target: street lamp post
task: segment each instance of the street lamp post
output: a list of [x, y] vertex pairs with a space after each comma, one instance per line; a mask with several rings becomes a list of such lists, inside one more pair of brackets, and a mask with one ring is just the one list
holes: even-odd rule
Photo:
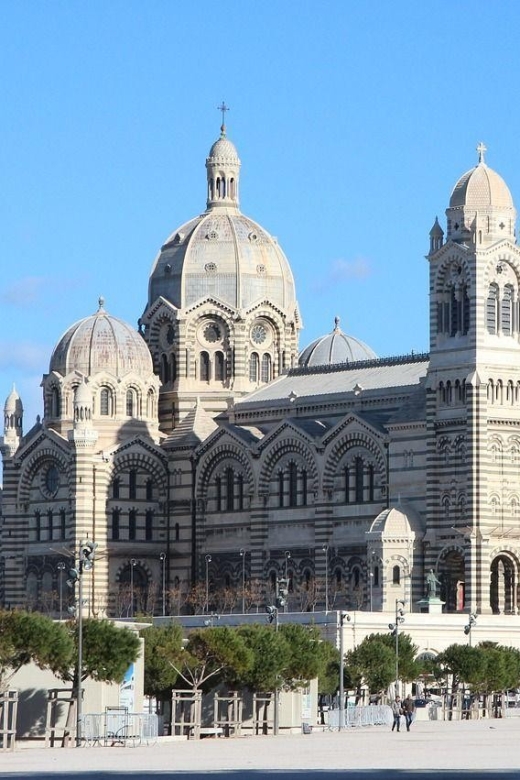
[[469, 617], [468, 624], [464, 628], [464, 632], [468, 637], [468, 643], [470, 648], [472, 645], [472, 632], [471, 634], [473, 628], [476, 624], [477, 618], [477, 613], [471, 613]]
[[131, 598], [130, 611], [131, 613], [130, 615], [133, 619], [134, 615], [134, 569], [137, 563], [136, 559], [132, 558], [130, 561], [130, 592]]
[[324, 544], [322, 549], [325, 554], [325, 610], [327, 614], [329, 610], [329, 585], [328, 580], [329, 548], [328, 544]]
[[246, 552], [244, 548], [241, 548], [239, 552], [242, 560], [242, 614], [245, 614], [245, 572]]
[[57, 565], [57, 569], [59, 573], [59, 579], [58, 583], [59, 591], [59, 620], [62, 621], [63, 609], [63, 573], [66, 567], [66, 565], [63, 561], [59, 561]]
[[[279, 690], [277, 685], [274, 692], [273, 731], [273, 735], [277, 736], [279, 732]], [[279, 610], [277, 606], [273, 605], [269, 605], [267, 608], [268, 618], [269, 623], [275, 622], [275, 632], [278, 632], [279, 624]]]
[[289, 584], [288, 563], [291, 558], [291, 552], [287, 550], [284, 552], [285, 560], [285, 578], [287, 593], [283, 607], [284, 608], [284, 612], [288, 612], [288, 604]]
[[205, 610], [207, 615], [209, 609], [209, 565], [212, 559], [211, 554], [206, 554], [205, 557]]
[[350, 622], [351, 618], [349, 614], [343, 611], [338, 611], [339, 642], [340, 662], [339, 695], [338, 726], [338, 730], [340, 731], [344, 728], [345, 722], [345, 704], [344, 681], [344, 621]]
[[78, 634], [77, 675], [76, 698], [76, 747], [80, 747], [82, 738], [82, 684], [83, 662], [83, 573], [93, 568], [97, 543], [87, 540], [81, 542], [77, 566], [73, 566], [68, 572], [69, 576], [67, 583], [70, 587], [74, 587], [77, 582], [78, 586], [78, 597], [76, 611]]
[[392, 632], [392, 634], [395, 638], [395, 696], [398, 696], [399, 686], [399, 627], [404, 621], [404, 600], [396, 599], [395, 606], [395, 622], [389, 624], [389, 627]]
[[162, 616], [165, 617], [166, 615], [166, 553], [162, 552], [159, 557], [161, 562], [162, 568]]

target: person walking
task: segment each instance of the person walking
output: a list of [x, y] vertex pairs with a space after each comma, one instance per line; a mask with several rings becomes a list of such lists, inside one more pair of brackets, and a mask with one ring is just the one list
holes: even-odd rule
[[399, 696], [396, 696], [392, 704], [393, 722], [392, 729], [392, 733], [396, 728], [399, 733], [402, 711], [402, 706], [401, 701]]
[[415, 708], [415, 704], [413, 699], [409, 693], [403, 702], [402, 708], [405, 716], [406, 729], [409, 731], [413, 720], [413, 716]]

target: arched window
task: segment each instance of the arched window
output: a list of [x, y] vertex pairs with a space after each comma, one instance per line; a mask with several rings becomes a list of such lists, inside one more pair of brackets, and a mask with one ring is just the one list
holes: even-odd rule
[[234, 470], [230, 467], [226, 469], [226, 510], [230, 512], [234, 510], [235, 497], [234, 492]]
[[298, 474], [296, 463], [291, 462], [289, 466], [289, 506], [293, 507], [297, 506], [297, 502], [298, 486], [297, 482]]
[[399, 585], [401, 577], [400, 568], [398, 565], [395, 565], [392, 570], [392, 581], [394, 585]]
[[279, 506], [281, 509], [284, 505], [284, 474], [281, 470], [278, 474], [278, 486]]
[[220, 512], [222, 511], [222, 481], [220, 476], [216, 476], [216, 495], [217, 511]]
[[498, 285], [491, 284], [488, 291], [487, 306], [486, 312], [487, 328], [488, 332], [492, 334], [496, 334], [498, 330], [499, 291]]
[[344, 471], [344, 499], [345, 503], [349, 503], [350, 499], [350, 470], [348, 466], [345, 466]]
[[373, 583], [374, 587], [379, 587], [379, 566], [374, 566], [373, 571]]
[[129, 388], [126, 393], [126, 416], [131, 417], [136, 417], [136, 398], [135, 391], [131, 388]]
[[176, 355], [173, 353], [171, 353], [170, 358], [170, 368], [171, 382], [175, 382], [177, 378], [177, 366]]
[[500, 308], [501, 330], [504, 335], [511, 335], [512, 331], [512, 315], [513, 293], [513, 287], [510, 285], [506, 285], [504, 289]]
[[145, 540], [150, 542], [153, 538], [153, 510], [147, 510], [145, 516]]
[[238, 474], [238, 506], [239, 510], [244, 510], [244, 479], [242, 474]]
[[261, 372], [261, 380], [263, 383], [267, 383], [271, 381], [272, 375], [272, 368], [271, 357], [268, 353], [264, 353], [262, 357]]
[[250, 357], [249, 364], [249, 378], [250, 382], [257, 383], [259, 376], [259, 357], [257, 353], [252, 353]]
[[303, 506], [307, 506], [307, 472], [304, 468], [301, 473], [301, 488], [302, 500], [301, 502]]
[[146, 500], [148, 501], [152, 501], [153, 499], [153, 481], [151, 478], [147, 480], [146, 485]]
[[53, 511], [48, 509], [47, 514], [47, 539], [52, 540], [53, 528]]
[[220, 351], [215, 352], [215, 380], [223, 382], [225, 379], [225, 367], [224, 354]]
[[200, 353], [200, 381], [210, 382], [210, 360], [208, 352], [204, 351]]
[[115, 477], [112, 483], [112, 498], [116, 499], [120, 497], [120, 477]]
[[131, 469], [129, 473], [129, 499], [136, 499], [137, 487], [137, 473], [135, 469]]
[[113, 412], [112, 397], [112, 393], [110, 389], [106, 387], [102, 387], [100, 393], [100, 415], [105, 416], [111, 416]]
[[41, 515], [40, 511], [36, 511], [35, 514], [35, 533], [36, 541], [41, 541], [42, 530], [41, 525]]
[[147, 414], [148, 418], [153, 418], [155, 415], [155, 396], [154, 392], [151, 388], [147, 394]]
[[129, 511], [129, 534], [128, 538], [132, 541], [136, 539], [137, 529], [137, 511], [133, 509]]
[[364, 464], [363, 460], [360, 456], [356, 456], [354, 465], [355, 467], [355, 499], [356, 503], [362, 503], [364, 500], [364, 487], [363, 483], [364, 473]]
[[60, 509], [60, 539], [64, 540], [66, 537], [66, 513], [64, 509]]
[[368, 499], [370, 501], [374, 501], [374, 466], [371, 464], [369, 464], [368, 469], [368, 490], [369, 494]]
[[179, 541], [180, 537], [180, 524], [177, 522], [174, 527], [175, 537], [175, 541]]
[[61, 416], [61, 400], [60, 393], [58, 388], [54, 386], [51, 391], [51, 417], [55, 418]]
[[119, 540], [120, 536], [120, 509], [112, 509], [111, 520], [111, 537], [113, 541]]
[[170, 373], [168, 359], [167, 355], [163, 353], [161, 356], [161, 365], [160, 374], [161, 380], [164, 384], [168, 384], [170, 381]]

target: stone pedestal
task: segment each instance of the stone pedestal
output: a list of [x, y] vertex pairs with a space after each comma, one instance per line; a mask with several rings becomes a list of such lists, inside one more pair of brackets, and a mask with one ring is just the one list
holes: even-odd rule
[[420, 612], [425, 613], [439, 614], [442, 613], [442, 608], [445, 602], [435, 596], [429, 596], [424, 598], [417, 602]]

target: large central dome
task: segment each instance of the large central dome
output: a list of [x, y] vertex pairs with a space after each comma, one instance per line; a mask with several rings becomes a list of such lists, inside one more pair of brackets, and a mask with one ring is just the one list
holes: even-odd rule
[[285, 311], [296, 307], [294, 281], [288, 261], [276, 240], [263, 228], [240, 212], [238, 202], [240, 161], [235, 147], [227, 137], [224, 125], [220, 137], [212, 146], [206, 162], [207, 176], [207, 209], [204, 213], [180, 226], [167, 239], [155, 260], [150, 277], [148, 307], [161, 296], [178, 309], [186, 309], [202, 299], [212, 297], [235, 309], [242, 310], [265, 299]]

